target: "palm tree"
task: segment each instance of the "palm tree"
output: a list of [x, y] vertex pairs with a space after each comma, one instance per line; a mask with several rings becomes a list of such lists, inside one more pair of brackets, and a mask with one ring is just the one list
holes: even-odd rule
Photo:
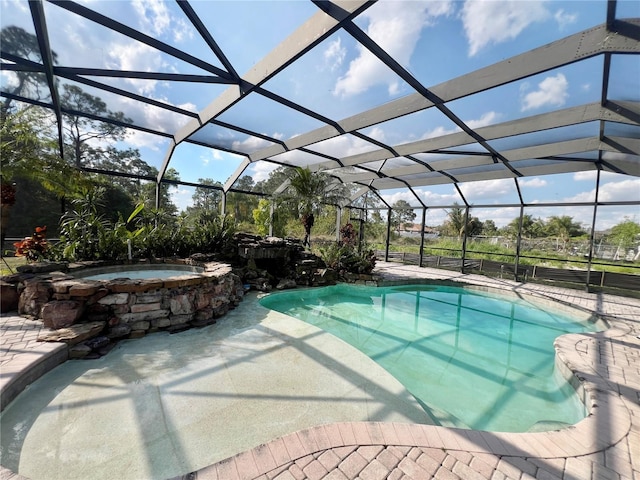
[[284, 200], [296, 204], [299, 217], [305, 231], [304, 245], [310, 247], [310, 240], [311, 230], [315, 222], [315, 214], [319, 214], [323, 204], [338, 204], [343, 200], [347, 198], [346, 191], [342, 184], [336, 183], [329, 175], [319, 172], [313, 172], [308, 168], [296, 167], [288, 172], [288, 177], [289, 185], [283, 194]]

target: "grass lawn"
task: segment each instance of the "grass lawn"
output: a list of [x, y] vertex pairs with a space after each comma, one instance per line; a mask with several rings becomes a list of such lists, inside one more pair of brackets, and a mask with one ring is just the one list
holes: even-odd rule
[[28, 263], [25, 257], [2, 257], [2, 260], [0, 262], [0, 275], [4, 276], [5, 275], [9, 275], [16, 272], [16, 268], [21, 265], [25, 265]]

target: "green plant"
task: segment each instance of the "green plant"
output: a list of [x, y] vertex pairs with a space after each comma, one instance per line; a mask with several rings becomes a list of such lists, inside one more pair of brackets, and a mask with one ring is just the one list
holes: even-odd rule
[[190, 249], [192, 252], [213, 253], [220, 253], [224, 256], [229, 256], [234, 248], [233, 237], [236, 230], [234, 222], [232, 217], [225, 215], [202, 214], [197, 221], [194, 228], [191, 233]]
[[327, 266], [337, 271], [340, 276], [346, 273], [365, 274], [369, 274], [373, 271], [376, 261], [375, 251], [363, 245], [359, 250], [356, 247], [357, 235], [353, 225], [349, 223], [341, 228], [341, 241], [332, 243], [327, 247], [318, 249], [320, 256]]
[[99, 246], [99, 238], [104, 236], [104, 231], [110, 227], [109, 222], [97, 211], [102, 204], [103, 188], [99, 187], [94, 189], [84, 191], [81, 197], [72, 201], [72, 208], [61, 217], [60, 235], [62, 252], [63, 257], [72, 261], [83, 260], [94, 260], [102, 257]]
[[16, 248], [15, 253], [16, 256], [24, 256], [30, 261], [38, 261], [43, 259], [46, 253], [49, 248], [49, 244], [46, 239], [46, 226], [41, 227], [36, 227], [34, 232], [31, 237], [25, 237], [24, 240], [13, 243]]
[[346, 223], [340, 230], [340, 237], [343, 244], [353, 247], [356, 245], [357, 239], [357, 233], [355, 229], [351, 223]]
[[308, 168], [295, 167], [288, 172], [289, 188], [280, 196], [283, 201], [296, 206], [301, 224], [304, 229], [304, 246], [310, 247], [311, 230], [315, 223], [315, 217], [320, 214], [323, 205], [340, 203], [347, 198], [346, 191], [343, 187], [326, 174], [321, 172], [313, 172]]

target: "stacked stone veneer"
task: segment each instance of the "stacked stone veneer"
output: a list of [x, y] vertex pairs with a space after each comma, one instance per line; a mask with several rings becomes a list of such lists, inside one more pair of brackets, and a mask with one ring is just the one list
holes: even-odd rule
[[21, 315], [27, 315], [43, 321], [44, 325], [52, 330], [39, 340], [62, 341], [73, 345], [97, 336], [105, 337], [96, 343], [107, 343], [120, 338], [137, 338], [151, 332], [166, 330], [173, 332], [210, 324], [239, 303], [243, 295], [243, 287], [240, 279], [227, 264], [213, 262], [202, 264], [202, 273], [183, 272], [180, 276], [163, 279], [119, 279], [104, 281], [77, 278], [62, 272], [53, 272], [42, 274], [25, 274], [14, 276], [13, 280], [19, 295], [18, 310]]

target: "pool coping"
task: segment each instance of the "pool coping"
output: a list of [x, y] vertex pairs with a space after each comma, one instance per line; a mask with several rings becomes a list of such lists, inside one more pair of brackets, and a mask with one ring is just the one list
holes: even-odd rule
[[[562, 461], [563, 467], [548, 467], [560, 478], [577, 464], [611, 470], [612, 462], [609, 451], [626, 451], [625, 456], [617, 453], [613, 472], [620, 471], [625, 479], [640, 474], [640, 451], [640, 407], [638, 403], [640, 392], [640, 341], [639, 337], [640, 301], [623, 297], [611, 297], [611, 305], [623, 305], [628, 317], [605, 311], [604, 306], [594, 310], [579, 299], [588, 298], [589, 294], [553, 287], [540, 287], [473, 275], [467, 275], [433, 269], [412, 269], [379, 261], [383, 281], [406, 281], [409, 275], [421, 275], [425, 279], [459, 282], [491, 288], [497, 286], [563, 303], [604, 317], [610, 325], [610, 329], [600, 332], [563, 335], [556, 340], [556, 365], [581, 395], [589, 413], [586, 418], [572, 426], [557, 431], [526, 433], [487, 432], [428, 425], [372, 422], [352, 422], [321, 425], [294, 432], [178, 478], [219, 479], [252, 478], [266, 480], [296, 469], [305, 472], [319, 462], [327, 473], [340, 469], [343, 477], [354, 450], [373, 446], [397, 449], [406, 465], [417, 450], [440, 450], [452, 456], [471, 455], [467, 469], [473, 464], [473, 458], [481, 458], [486, 465], [489, 457], [498, 458], [491, 471], [498, 471], [503, 459], [538, 459], [540, 463]], [[47, 351], [37, 349], [21, 352], [12, 361], [2, 365], [1, 390], [3, 398], [10, 390], [16, 391], [65, 360], [66, 346], [51, 343]], [[610, 351], [628, 348], [627, 366], [605, 364], [614, 359]], [[323, 460], [329, 453], [343, 460], [330, 470]], [[3, 467], [0, 471], [2, 478], [20, 479], [25, 478]], [[443, 462], [437, 466], [453, 472], [461, 461]], [[380, 462], [372, 457], [360, 470], [374, 466], [380, 469]], [[424, 477], [424, 469], [414, 476], [406, 471], [408, 478], [433, 478], [436, 474]], [[491, 474], [484, 475], [476, 469], [477, 478], [492, 478]], [[521, 469], [517, 462], [511, 461], [511, 468]], [[609, 355], [603, 355], [603, 348], [608, 349]]]

